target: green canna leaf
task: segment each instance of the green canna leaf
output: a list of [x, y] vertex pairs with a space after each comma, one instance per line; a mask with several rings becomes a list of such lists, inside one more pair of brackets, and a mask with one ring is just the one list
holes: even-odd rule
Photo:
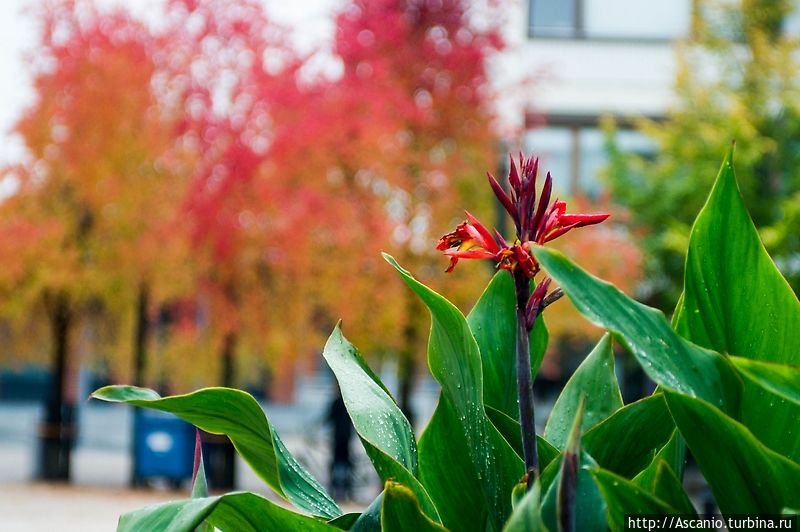
[[761, 361], [738, 357], [730, 357], [730, 359], [742, 375], [772, 393], [796, 404], [800, 404], [800, 366], [792, 366]]
[[[589, 472], [590, 468], [597, 467], [597, 462], [587, 453], [581, 450], [577, 473], [575, 517], [575, 530], [582, 532], [607, 532], [606, 504], [595, 482]], [[563, 454], [552, 461], [542, 473], [541, 480], [544, 493], [542, 500], [541, 515], [547, 527], [552, 530], [559, 530], [557, 510], [558, 490], [562, 473]]]
[[535, 252], [536, 256], [548, 272], [561, 287], [579, 311], [592, 322], [612, 332], [635, 357], [649, 377], [663, 387], [690, 395], [700, 397], [733, 415], [738, 414], [741, 389], [741, 381], [729, 362], [720, 354], [697, 346], [685, 340], [670, 327], [662, 312], [634, 301], [612, 285], [596, 278], [580, 268], [560, 253], [546, 248], [538, 248]]
[[641, 487], [673, 508], [679, 513], [685, 515], [694, 515], [696, 512], [682, 484], [665, 459], [657, 455], [649, 467], [633, 479], [634, 484]]
[[626, 515], [632, 515], [652, 514], [659, 515], [670, 515], [679, 513], [676, 509], [626, 478], [617, 475], [601, 468], [591, 468], [590, 473], [597, 484], [607, 504], [609, 526], [614, 532], [630, 530], [626, 525]]
[[[714, 186], [692, 229], [687, 255], [682, 302], [676, 313], [675, 324], [679, 333], [697, 344], [717, 351], [766, 363], [800, 367], [800, 302], [765, 250], [744, 204], [736, 182], [733, 166], [733, 152], [732, 148], [723, 162]], [[745, 374], [741, 413], [734, 416], [768, 447], [800, 463], [800, 431], [787, 433], [786, 427], [800, 425], [800, 404], [784, 395], [776, 386], [791, 393], [792, 387], [786, 388], [794, 376], [789, 372], [768, 371], [769, 366], [744, 365], [740, 362], [737, 367]], [[794, 386], [795, 397], [799, 393]]]
[[[488, 419], [484, 408], [482, 364], [479, 349], [465, 318], [458, 309], [443, 297], [417, 281], [392, 258], [384, 254], [387, 261], [397, 270], [408, 287], [417, 294], [430, 311], [432, 322], [428, 350], [428, 364], [432, 374], [442, 387], [442, 394], [454, 415], [455, 428], [463, 435], [466, 443], [466, 453], [480, 481], [481, 495], [488, 511], [487, 528], [499, 531], [511, 513], [509, 494], [523, 473], [523, 463], [509, 444]], [[440, 498], [431, 491], [431, 495], [438, 507]], [[452, 492], [446, 495], [452, 497]]]
[[553, 406], [544, 431], [545, 439], [560, 449], [564, 449], [570, 427], [581, 396], [586, 395], [586, 409], [581, 428], [584, 432], [609, 416], [624, 405], [614, 371], [614, 361], [610, 335], [606, 334], [572, 375]]
[[91, 397], [110, 402], [120, 402], [172, 413], [203, 430], [213, 434], [224, 434], [228, 436], [239, 454], [264, 481], [279, 495], [287, 499], [298, 508], [315, 515], [331, 519], [342, 514], [341, 510], [323, 488], [289, 452], [271, 425], [264, 412], [252, 396], [240, 390], [224, 388], [207, 388], [188, 394], [161, 398], [155, 391], [131, 386], [107, 386], [95, 391]]
[[426, 491], [416, 478], [418, 462], [416, 441], [410, 425], [391, 396], [375, 374], [370, 369], [358, 351], [343, 335], [338, 324], [328, 340], [323, 351], [323, 356], [337, 378], [345, 405], [358, 434], [381, 479], [385, 481], [391, 478], [403, 483], [413, 490], [426, 514], [436, 522], [440, 519], [436, 508]]
[[649, 464], [655, 452], [666, 444], [674, 430], [674, 425], [662, 395], [657, 394], [627, 405], [602, 422], [593, 427], [583, 435], [582, 443], [584, 448], [602, 467], [623, 476], [630, 478], [636, 475]]
[[800, 466], [766, 447], [742, 424], [726, 416], [715, 407], [700, 399], [665, 391], [668, 406], [712, 491], [723, 514], [778, 514], [784, 506], [797, 506], [800, 502], [800, 490], [795, 489], [800, 483]]
[[[513, 448], [520, 458], [523, 456], [523, 452], [521, 438], [521, 431], [519, 422], [511, 418], [499, 411], [489, 406], [486, 406], [486, 412], [490, 421]], [[544, 469], [560, 452], [556, 447], [542, 437], [537, 434], [537, 447], [540, 470]]]
[[541, 515], [541, 486], [538, 480], [533, 485], [524, 495], [517, 504], [509, 520], [503, 530], [503, 532], [547, 532], [548, 530], [543, 521]]
[[169, 502], [143, 508], [123, 515], [117, 528], [118, 532], [162, 531], [167, 532], [191, 532], [204, 523], [222, 530], [234, 530], [238, 532], [261, 532], [267, 530], [301, 530], [311, 532], [331, 532], [339, 529], [322, 521], [290, 511], [254, 493], [240, 492], [215, 497], [195, 498]]
[[682, 306], [677, 313], [676, 330], [698, 344], [724, 353], [765, 361], [800, 366], [800, 302], [765, 250], [743, 201], [736, 182], [733, 166], [733, 152], [731, 148], [722, 164], [719, 174], [705, 206], [699, 214], [692, 229], [687, 255]]
[[381, 514], [381, 531], [386, 532], [404, 532], [410, 530], [422, 532], [443, 532], [447, 530], [439, 524], [429, 519], [422, 511], [413, 491], [407, 487], [392, 481], [388, 481], [385, 486]]
[[[436, 505], [444, 525], [451, 530], [467, 530], [479, 523], [486, 523], [489, 518], [489, 509], [483, 486], [468, 449], [468, 445], [458, 413], [445, 395], [441, 395], [433, 415], [420, 438], [419, 445], [419, 458], [420, 480]], [[452, 495], [458, 493], [457, 498]]]
[[[516, 389], [515, 339], [516, 331], [515, 293], [513, 279], [506, 271], [497, 272], [467, 317], [467, 322], [479, 347], [483, 371], [484, 405], [502, 412], [514, 420], [519, 420], [519, 410]], [[535, 377], [544, 355], [548, 340], [548, 333], [543, 319], [538, 319], [530, 335], [531, 361], [531, 373]]]

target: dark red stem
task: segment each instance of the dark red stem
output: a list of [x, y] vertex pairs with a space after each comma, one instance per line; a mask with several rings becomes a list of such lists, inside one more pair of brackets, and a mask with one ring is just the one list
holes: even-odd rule
[[516, 314], [517, 318], [516, 337], [516, 363], [521, 433], [526, 474], [528, 475], [528, 490], [532, 486], [535, 479], [538, 475], [538, 459], [535, 426], [535, 419], [533, 386], [530, 361], [529, 329], [526, 325], [526, 319], [525, 312], [530, 290], [530, 281], [521, 268], [515, 268], [513, 273], [516, 291]]

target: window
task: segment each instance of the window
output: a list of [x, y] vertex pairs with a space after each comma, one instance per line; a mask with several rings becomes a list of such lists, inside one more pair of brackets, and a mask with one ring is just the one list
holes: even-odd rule
[[[540, 174], [544, 175], [549, 171], [553, 175], [555, 195], [568, 197], [580, 194], [594, 199], [602, 192], [604, 187], [599, 173], [608, 163], [604, 133], [593, 125], [571, 125], [567, 126], [549, 126], [527, 131], [523, 140], [525, 152], [540, 156]], [[630, 129], [621, 129], [616, 132], [616, 141], [619, 148], [625, 152], [644, 155], [653, 153], [655, 149], [654, 142], [638, 131]]]
[[691, 21], [691, 0], [529, 0], [529, 35], [535, 37], [641, 40], [670, 40], [688, 35]]
[[539, 172], [543, 177], [549, 171], [554, 179], [553, 186], [556, 195], [568, 196], [573, 194], [576, 183], [574, 178], [576, 174], [575, 161], [573, 156], [574, 146], [574, 132], [572, 128], [564, 127], [543, 127], [528, 131], [525, 135], [523, 142], [525, 153], [538, 156], [540, 160]]
[[579, 31], [578, 2], [581, 0], [531, 0], [529, 15], [530, 34], [540, 36], [569, 37], [575, 37]]

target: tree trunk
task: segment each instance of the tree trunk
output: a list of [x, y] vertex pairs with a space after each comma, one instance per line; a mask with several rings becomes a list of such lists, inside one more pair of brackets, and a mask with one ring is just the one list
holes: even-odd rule
[[399, 407], [410, 423], [414, 428], [415, 414], [412, 404], [412, 396], [417, 367], [417, 350], [419, 335], [419, 322], [416, 318], [423, 314], [416, 296], [411, 291], [406, 291], [407, 322], [403, 334], [404, 345], [398, 363], [399, 395]]
[[[148, 318], [149, 296], [149, 286], [145, 283], [140, 283], [136, 306], [136, 323], [133, 341], [133, 357], [134, 361], [133, 384], [137, 386], [144, 386], [147, 372], [147, 342], [150, 332], [150, 322]], [[140, 423], [139, 418], [142, 411], [137, 408], [133, 410], [132, 426], [131, 451], [132, 455], [130, 477], [130, 486], [135, 487], [143, 485], [144, 480], [139, 476], [140, 466], [140, 451], [137, 447], [137, 440], [136, 436]]]
[[146, 377], [147, 367], [147, 342], [149, 338], [150, 330], [150, 322], [148, 318], [148, 311], [150, 295], [149, 287], [146, 283], [142, 283], [139, 287], [136, 314], [136, 327], [134, 333], [133, 353], [134, 355], [134, 367], [133, 384], [137, 386], [144, 386]]
[[46, 404], [45, 419], [40, 428], [40, 450], [39, 477], [43, 480], [51, 480], [68, 482], [70, 478], [70, 460], [71, 450], [75, 435], [74, 412], [74, 399], [67, 396], [67, 380], [70, 376], [69, 343], [73, 319], [68, 295], [62, 292], [44, 297], [51, 329], [52, 353], [52, 372], [50, 393]]
[[[209, 485], [212, 489], [224, 491], [234, 490], [235, 480], [235, 450], [229, 439], [223, 435], [206, 434], [204, 439], [206, 443], [206, 467]], [[220, 383], [226, 387], [232, 387], [235, 382], [235, 350], [238, 339], [235, 332], [228, 332], [223, 339], [221, 354], [221, 366]]]
[[234, 355], [237, 342], [237, 336], [235, 332], [230, 332], [225, 335], [223, 341], [221, 357], [221, 372], [220, 376], [221, 385], [227, 387], [233, 387], [235, 383], [235, 372]]

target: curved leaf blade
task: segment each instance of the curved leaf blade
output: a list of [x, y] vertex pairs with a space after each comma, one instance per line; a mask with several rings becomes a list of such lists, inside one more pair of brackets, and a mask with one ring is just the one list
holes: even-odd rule
[[206, 523], [223, 530], [234, 530], [244, 532], [260, 532], [266, 530], [302, 530], [312, 532], [327, 532], [339, 530], [335, 527], [313, 518], [296, 513], [281, 507], [259, 495], [247, 492], [238, 492], [215, 497], [187, 499], [154, 505], [125, 514], [121, 517], [118, 527], [118, 532], [137, 532], [145, 530], [155, 530], [167, 532], [192, 532], [201, 524]]
[[645, 486], [652, 484], [655, 478], [657, 464], [661, 459], [666, 463], [679, 479], [683, 478], [684, 467], [686, 458], [685, 453], [685, 442], [676, 427], [671, 436], [665, 445], [657, 452], [649, 465], [634, 477], [634, 482], [640, 485]]
[[408, 485], [419, 499], [426, 514], [436, 521], [440, 519], [437, 510], [425, 489], [415, 477], [418, 467], [417, 445], [410, 424], [388, 392], [355, 347], [345, 338], [338, 324], [328, 340], [323, 351], [323, 356], [337, 378], [347, 411], [362, 442], [381, 479], [385, 481], [391, 478]]
[[671, 515], [679, 512], [655, 496], [649, 493], [629, 480], [601, 468], [592, 468], [590, 472], [607, 504], [609, 525], [613, 531], [627, 531], [625, 515], [639, 514]]
[[[519, 420], [519, 410], [516, 391], [517, 384], [515, 359], [516, 311], [515, 293], [512, 277], [504, 270], [495, 275], [467, 317], [467, 322], [478, 345], [481, 357], [483, 373], [484, 404], [502, 412], [514, 420]], [[531, 371], [534, 378], [544, 356], [548, 340], [548, 333], [543, 319], [538, 319], [530, 336], [531, 362]]]
[[[716, 181], [705, 205], [697, 217], [691, 232], [684, 279], [684, 291], [675, 322], [679, 333], [700, 345], [721, 352], [767, 363], [800, 366], [800, 302], [767, 253], [745, 206], [736, 182], [732, 161], [733, 153], [731, 148], [723, 162]], [[768, 370], [769, 366], [750, 365], [751, 374], [744, 370], [742, 362], [736, 365], [745, 376], [740, 419], [754, 435], [770, 448], [800, 463], [800, 433], [790, 436], [783, 427], [800, 424], [800, 404], [786, 397], [776, 386], [786, 392], [791, 376]], [[771, 416], [762, 415], [768, 409]]]
[[[662, 394], [659, 393], [627, 405], [588, 431], [583, 436], [582, 443], [585, 449], [597, 462], [603, 468], [629, 478], [633, 477], [649, 464], [654, 454], [667, 443], [675, 427]], [[608, 444], [615, 441], [614, 445]]]
[[626, 348], [633, 354], [649, 377], [662, 386], [692, 396], [700, 397], [730, 413], [738, 414], [741, 386], [740, 379], [727, 360], [720, 354], [697, 346], [680, 337], [670, 326], [662, 312], [644, 305], [631, 299], [612, 285], [587, 273], [560, 253], [546, 248], [537, 248], [534, 254], [570, 298], [577, 309], [589, 320], [615, 334]]
[[[468, 530], [472, 528], [485, 528], [489, 513], [489, 509], [480, 479], [470, 456], [467, 442], [458, 415], [447, 396], [441, 394], [433, 415], [419, 441], [419, 460], [420, 480], [430, 495], [438, 510], [444, 525], [450, 530]], [[457, 498], [452, 495], [458, 493]]]
[[[575, 529], [584, 532], [606, 532], [608, 528], [606, 516], [607, 511], [606, 504], [598, 487], [589, 472], [590, 468], [597, 467], [597, 464], [590, 455], [582, 451], [580, 455], [575, 500]], [[558, 489], [561, 482], [563, 454], [552, 461], [543, 472], [541, 478], [543, 486], [547, 486], [542, 502], [541, 513], [545, 524], [552, 530], [559, 530], [557, 510]]]
[[421, 511], [420, 506], [412, 490], [398, 483], [390, 481], [385, 485], [381, 515], [381, 528], [383, 532], [402, 532], [410, 530], [422, 532], [445, 532], [445, 528], [431, 520]]
[[[486, 406], [486, 412], [489, 420], [511, 446], [521, 459], [523, 455], [521, 437], [521, 430], [519, 422], [509, 417], [503, 413], [489, 406]], [[539, 435], [537, 435], [537, 447], [540, 470], [544, 470], [551, 461], [560, 453], [559, 449]]]
[[582, 395], [586, 397], [585, 410], [581, 431], [586, 431], [608, 417], [624, 405], [614, 370], [614, 361], [610, 335], [606, 334], [580, 365], [570, 378], [553, 406], [544, 431], [545, 439], [560, 449], [564, 448], [574, 416]]
[[784, 506], [797, 506], [800, 501], [800, 492], [793, 487], [800, 486], [800, 466], [765, 446], [743, 425], [726, 416], [713, 406], [703, 400], [665, 391], [668, 406], [711, 488], [717, 503], [724, 514], [778, 514]]
[[687, 515], [694, 515], [696, 512], [681, 482], [670, 467], [665, 459], [657, 455], [649, 467], [633, 479], [633, 483], [641, 487], [682, 514]]
[[800, 405], [800, 367], [766, 362], [731, 356], [730, 359], [741, 374], [755, 383], [772, 393], [796, 404]]
[[240, 390], [224, 388], [207, 388], [187, 394], [162, 398], [152, 390], [130, 386], [107, 386], [95, 391], [90, 397], [111, 402], [120, 402], [172, 413], [203, 430], [210, 433], [227, 435], [240, 455], [273, 490], [299, 508], [312, 514], [331, 519], [343, 514], [341, 510], [323, 488], [288, 451], [271, 425], [264, 412], [252, 396]]
[[732, 161], [734, 152], [731, 148], [722, 164], [718, 177], [706, 203], [694, 223], [690, 237], [686, 263], [682, 309], [675, 328], [696, 343], [723, 353], [785, 364], [800, 365], [800, 302], [767, 253], [744, 204], [736, 182]]
[[337, 379], [347, 410], [360, 437], [366, 440], [413, 474], [417, 471], [417, 452], [416, 441], [409, 422], [404, 416], [395, 402], [371, 370], [356, 348], [343, 336], [338, 324], [325, 344], [323, 356]]
[[538, 478], [531, 489], [526, 493], [515, 507], [513, 512], [509, 520], [503, 530], [503, 532], [547, 532], [548, 530], [542, 519], [541, 512], [541, 487]]
[[350, 529], [350, 532], [381, 532], [381, 511], [383, 503], [384, 491], [381, 491], [376, 497], [357, 519]]
[[488, 506], [491, 529], [500, 530], [511, 512], [510, 501], [507, 496], [523, 473], [523, 463], [508, 443], [487, 418], [483, 401], [482, 366], [479, 349], [465, 318], [460, 311], [442, 296], [420, 283], [391, 257], [384, 253], [384, 258], [397, 270], [406, 284], [423, 301], [430, 311], [432, 324], [428, 348], [428, 364], [432, 374], [441, 386], [443, 395], [447, 397], [456, 413], [466, 441], [468, 455], [480, 478], [484, 497]]

